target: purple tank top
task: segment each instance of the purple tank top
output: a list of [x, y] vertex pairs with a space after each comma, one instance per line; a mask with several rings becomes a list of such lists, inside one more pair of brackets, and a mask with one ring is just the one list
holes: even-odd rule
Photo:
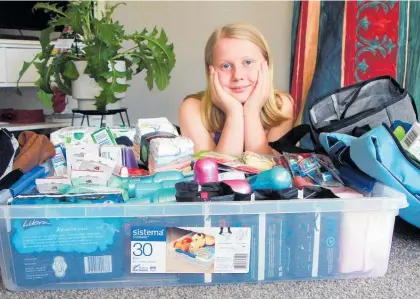
[[216, 144], [217, 145], [219, 141], [221, 134], [221, 132], [217, 131], [216, 133], [215, 131], [214, 140], [214, 141]]

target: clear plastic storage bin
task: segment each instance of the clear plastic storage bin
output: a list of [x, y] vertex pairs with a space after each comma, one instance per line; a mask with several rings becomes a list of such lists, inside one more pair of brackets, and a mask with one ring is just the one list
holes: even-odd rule
[[0, 265], [5, 288], [14, 291], [41, 289], [74, 289], [81, 288], [175, 286], [180, 285], [205, 285], [229, 283], [250, 283], [292, 280], [325, 279], [342, 279], [383, 276], [387, 270], [395, 218], [400, 208], [407, 207], [405, 196], [384, 185], [376, 184], [373, 197], [340, 199], [311, 199], [268, 201], [237, 202], [147, 204], [62, 205], [0, 206], [0, 236], [1, 246]]

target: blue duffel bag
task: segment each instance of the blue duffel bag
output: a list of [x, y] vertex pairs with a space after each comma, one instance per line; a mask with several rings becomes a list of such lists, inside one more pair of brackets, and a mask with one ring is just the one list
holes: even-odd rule
[[354, 163], [355, 166], [363, 172], [376, 180], [385, 184], [406, 195], [409, 206], [400, 210], [400, 217], [409, 223], [420, 228], [420, 164], [406, 153], [402, 146], [391, 130], [388, 125], [384, 124], [367, 132], [359, 137], [350, 136], [345, 134], [337, 133], [320, 133], [320, 142], [325, 150], [331, 155], [337, 158], [336, 152], [348, 154], [343, 157], [348, 158], [347, 162]]

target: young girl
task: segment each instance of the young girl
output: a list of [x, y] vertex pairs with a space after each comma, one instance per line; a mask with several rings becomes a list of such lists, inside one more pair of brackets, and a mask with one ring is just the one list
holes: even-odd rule
[[277, 140], [293, 127], [293, 100], [288, 94], [273, 90], [273, 63], [270, 50], [262, 34], [254, 27], [248, 24], [235, 23], [223, 26], [215, 30], [208, 40], [205, 50], [205, 62], [207, 81], [207, 89], [202, 92], [188, 96], [181, 105], [179, 112], [180, 127], [182, 135], [191, 139], [195, 145], [194, 151], [209, 150], [232, 155], [240, 155], [246, 150], [261, 154], [272, 154], [276, 152], [268, 146], [268, 142]]

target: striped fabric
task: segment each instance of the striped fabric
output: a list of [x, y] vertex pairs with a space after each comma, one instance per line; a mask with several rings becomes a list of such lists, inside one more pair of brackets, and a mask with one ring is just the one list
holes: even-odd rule
[[391, 75], [405, 88], [410, 92], [416, 102], [417, 107], [420, 107], [420, 28], [418, 21], [420, 14], [420, 1], [409, 0], [401, 1], [295, 1], [292, 34], [292, 57], [290, 91], [296, 102], [295, 124], [308, 123], [308, 107], [319, 97], [336, 89], [381, 75]]

